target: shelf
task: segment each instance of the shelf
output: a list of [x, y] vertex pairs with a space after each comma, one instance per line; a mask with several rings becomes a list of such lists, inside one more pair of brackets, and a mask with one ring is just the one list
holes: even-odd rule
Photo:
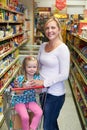
[[79, 82], [76, 77], [73, 71], [74, 70], [71, 70], [72, 76], [73, 74], [74, 79], [76, 82], [78, 86], [78, 88], [80, 92], [86, 106], [87, 108], [87, 100], [82, 89], [80, 84], [79, 83]]
[[24, 33], [24, 32], [16, 34], [12, 34], [9, 36], [5, 36], [7, 37], [0, 38], [0, 42], [6, 40], [7, 40], [20, 35]]
[[13, 52], [24, 44], [29, 40], [27, 39], [26, 39], [19, 45], [17, 46], [19, 47], [14, 47], [14, 48], [9, 50], [9, 51], [6, 52], [1, 55], [0, 56], [0, 60], [1, 60], [5, 57]]
[[7, 20], [9, 21], [0, 21], [0, 24], [8, 23], [6, 24], [11, 23], [18, 24], [22, 24], [24, 22], [20, 21], [11, 21]]
[[15, 71], [11, 78], [7, 81], [9, 82], [5, 82], [7, 83], [0, 89], [0, 94], [2, 94], [7, 86], [9, 85], [12, 80], [19, 70], [20, 66], [15, 70]]
[[[8, 7], [5, 8], [0, 6], [1, 15], [0, 22], [1, 30], [2, 28], [2, 33], [0, 39], [0, 44], [1, 48], [0, 59], [1, 63], [3, 62], [5, 63], [1, 64], [2, 71], [0, 68], [0, 95], [3, 95], [4, 90], [9, 86], [12, 81], [16, 76], [20, 68], [20, 64], [19, 60], [20, 56], [19, 51], [21, 47], [22, 46], [30, 40], [30, 33], [33, 32], [31, 26], [33, 26], [33, 18], [30, 25], [30, 21], [29, 17], [32, 15], [28, 14], [28, 18], [25, 17], [25, 11], [24, 13], [13, 10]], [[1, 127], [3, 123], [5, 118], [3, 114], [1, 115], [0, 113], [0, 127]], [[11, 53], [12, 57], [9, 64], [7, 57], [8, 58]], [[14, 40], [17, 44], [12, 43]], [[29, 12], [29, 9], [28, 8], [27, 13]], [[8, 15], [10, 17], [4, 17]], [[31, 39], [33, 39], [32, 36], [31, 34]], [[9, 47], [7, 48], [3, 49], [5, 48], [3, 47]], [[27, 23], [24, 22], [27, 21]], [[5, 60], [7, 62], [4, 62]], [[32, 3], [31, 6], [33, 5]], [[27, 26], [28, 28], [25, 27]], [[6, 63], [8, 64], [3, 64]], [[33, 43], [32, 41], [31, 43]], [[8, 19], [10, 20], [7, 20]], [[4, 36], [6, 37], [3, 37]]]
[[8, 11], [14, 13], [23, 15], [25, 14], [14, 10], [11, 10], [11, 9], [0, 6], [0, 9]]
[[70, 34], [72, 35], [85, 42], [87, 42], [87, 39], [82, 37], [75, 33]]
[[84, 40], [82, 41], [87, 42], [87, 39], [83, 38], [80, 36], [79, 35], [80, 40]]
[[44, 36], [42, 35], [34, 35], [35, 38], [42, 38]]
[[4, 115], [2, 114], [0, 114], [0, 127], [1, 127], [4, 121]]
[[[87, 85], [87, 77], [86, 73], [87, 75], [86, 70], [84, 73], [83, 67], [82, 69], [83, 64], [87, 64], [87, 57], [82, 53], [81, 48], [85, 47], [86, 45], [87, 47], [87, 39], [83, 38], [77, 34], [75, 33], [70, 33], [70, 30], [67, 30], [67, 44], [71, 52], [71, 68], [70, 75], [69, 79], [72, 91], [75, 101], [77, 108], [77, 110], [79, 113], [80, 118], [82, 123], [84, 127], [84, 130], [87, 130], [87, 118], [86, 113], [87, 113], [85, 109], [85, 108], [83, 109], [82, 107], [86, 107], [87, 109], [87, 97], [83, 87], [85, 86], [81, 86], [84, 84], [86, 87]], [[83, 62], [81, 63], [79, 63], [79, 60]], [[81, 80], [82, 77], [82, 82]], [[77, 58], [78, 56], [78, 60]], [[76, 68], [76, 72], [75, 70]], [[77, 75], [76, 73], [77, 71]]]
[[87, 58], [83, 55], [81, 51], [79, 51], [74, 45], [73, 47], [74, 49], [83, 60], [87, 63]]
[[82, 77], [86, 85], [87, 85], [87, 79], [80, 68], [79, 67], [76, 61], [75, 60], [75, 59], [72, 55], [72, 60], [76, 67], [78, 71]]
[[76, 103], [78, 107], [79, 112], [81, 116], [81, 118], [83, 122], [85, 130], [87, 130], [87, 122], [83, 115], [83, 113], [78, 102], [76, 102]]
[[81, 51], [78, 50], [80, 49], [78, 49], [74, 46], [70, 44], [70, 45], [77, 53], [87, 64], [87, 58], [83, 55]]
[[19, 58], [19, 55], [16, 59], [15, 58], [13, 62], [8, 65], [10, 66], [8, 66], [4, 69], [2, 70], [0, 74], [0, 78], [10, 69], [12, 65], [16, 63]]
[[87, 122], [84, 116], [79, 104], [76, 98], [76, 96], [74, 92], [73, 93], [73, 89], [72, 82], [70, 80], [71, 79], [69, 79], [72, 91], [75, 99], [75, 102], [78, 108], [82, 121], [84, 125], [85, 130], [87, 130]]

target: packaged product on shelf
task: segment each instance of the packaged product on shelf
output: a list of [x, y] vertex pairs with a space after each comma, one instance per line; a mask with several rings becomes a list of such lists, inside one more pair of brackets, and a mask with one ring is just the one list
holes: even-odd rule
[[3, 57], [3, 62], [4, 70], [9, 64], [9, 59], [7, 55], [4, 59]]
[[16, 26], [18, 25], [12, 25], [11, 27], [13, 31], [12, 30], [13, 34], [15, 34], [17, 33], [17, 29]]
[[10, 67], [10, 70], [8, 72], [8, 78], [11, 78], [13, 73], [12, 69]]
[[76, 94], [75, 94], [78, 102], [81, 102], [82, 98], [82, 97], [79, 90], [77, 85], [75, 81], [75, 86], [76, 92], [75, 90]]
[[2, 6], [2, 7], [6, 7], [7, 5], [7, 0], [1, 0]]
[[87, 56], [87, 46], [84, 46], [81, 51], [86, 58]]
[[4, 10], [0, 9], [0, 21], [3, 21], [4, 19]]
[[3, 81], [1, 77], [0, 79], [0, 89], [1, 89], [3, 85]]
[[10, 42], [7, 41], [3, 44], [4, 48], [4, 52], [6, 52], [10, 50], [11, 48], [11, 46]]
[[13, 21], [13, 15], [14, 17], [13, 13], [10, 13], [9, 11], [9, 21], [13, 22], [11, 21]]
[[81, 35], [82, 33], [82, 28], [87, 27], [87, 20], [80, 20], [78, 27], [78, 34]]
[[83, 85], [83, 90], [86, 97], [87, 97], [87, 85]]
[[2, 59], [0, 62], [0, 73], [4, 70], [4, 66], [3, 61]]
[[5, 21], [8, 21], [9, 19], [9, 12], [7, 11], [5, 11], [4, 18]]
[[6, 33], [5, 31], [6, 35], [7, 36], [11, 36], [12, 32], [12, 30], [11, 26], [7, 24], [6, 29]]
[[82, 67], [82, 71], [83, 71], [86, 78], [87, 78], [87, 64], [85, 62]]
[[1, 94], [0, 97], [0, 114], [3, 114], [3, 100]]
[[1, 40], [4, 36], [4, 30], [1, 30], [0, 28], [0, 38]]
[[87, 120], [87, 107], [85, 106], [83, 110], [84, 115]]
[[17, 47], [18, 46], [17, 37], [14, 37], [13, 40], [14, 47]]
[[22, 43], [24, 39], [23, 38], [23, 34], [17, 37], [19, 38], [17, 40], [20, 45]]
[[5, 85], [5, 83], [9, 80], [8, 73], [9, 72], [6, 72], [3, 77], [3, 85]]
[[18, 49], [13, 53], [13, 57], [16, 58], [19, 54], [19, 50]]
[[4, 49], [3, 45], [0, 45], [0, 55], [2, 55], [4, 51]]
[[16, 14], [13, 14], [13, 21], [17, 21], [17, 17]]
[[23, 32], [23, 28], [22, 25], [17, 26], [20, 27], [18, 29], [19, 33], [22, 33]]

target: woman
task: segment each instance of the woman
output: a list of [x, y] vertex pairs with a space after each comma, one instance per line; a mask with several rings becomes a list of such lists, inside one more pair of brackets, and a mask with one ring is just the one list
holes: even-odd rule
[[45, 24], [44, 30], [45, 28], [45, 34], [49, 41], [42, 44], [40, 48], [38, 56], [39, 66], [40, 67], [39, 70], [41, 78], [41, 80], [31, 80], [30, 86], [39, 85], [44, 85], [44, 89], [42, 90], [42, 94], [47, 93], [45, 100], [44, 108], [43, 109], [44, 119], [43, 124], [44, 130], [59, 130], [59, 127], [57, 123], [57, 120], [59, 116], [60, 111], [64, 103], [65, 99], [65, 89], [64, 82], [67, 78], [68, 79], [69, 74], [70, 62], [70, 53], [68, 47], [63, 42], [61, 34], [61, 27], [59, 22], [57, 18], [53, 17], [51, 17]]

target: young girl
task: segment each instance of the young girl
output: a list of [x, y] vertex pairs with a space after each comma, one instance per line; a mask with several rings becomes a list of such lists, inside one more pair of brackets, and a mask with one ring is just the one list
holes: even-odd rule
[[[41, 119], [42, 114], [42, 110], [38, 104], [37, 105], [35, 95], [35, 91], [34, 89], [32, 90], [25, 90], [22, 92], [20, 92], [16, 93], [16, 96], [13, 96], [12, 103], [12, 104], [15, 108], [15, 109], [18, 113], [20, 116], [22, 123], [22, 130], [36, 130], [38, 126]], [[24, 78], [23, 85], [24, 87], [28, 87], [27, 86], [29, 87], [29, 82], [31, 79], [39, 79], [39, 75], [36, 73], [37, 71], [38, 64], [36, 58], [34, 57], [29, 57], [31, 56], [27, 57], [23, 60], [23, 63], [22, 68], [24, 75], [21, 75], [22, 79]], [[29, 116], [27, 111], [28, 109], [32, 111], [34, 114], [31, 124], [29, 122]]]

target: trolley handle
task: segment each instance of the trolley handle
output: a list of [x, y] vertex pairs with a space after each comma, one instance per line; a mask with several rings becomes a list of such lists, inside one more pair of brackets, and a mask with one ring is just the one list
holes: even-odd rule
[[44, 86], [35, 86], [31, 87], [22, 87], [24, 88], [16, 87], [10, 89], [13, 91], [19, 91], [17, 90], [21, 91], [19, 90], [24, 90], [37, 89], [44, 88]]

